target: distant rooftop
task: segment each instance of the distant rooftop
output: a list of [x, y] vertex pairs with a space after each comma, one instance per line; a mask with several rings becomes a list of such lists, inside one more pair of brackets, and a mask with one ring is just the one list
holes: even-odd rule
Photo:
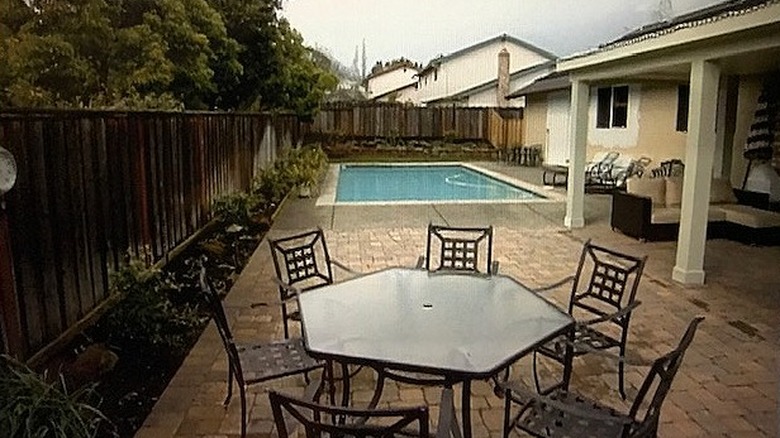
[[422, 70], [419, 74], [421, 77], [445, 61], [458, 57], [476, 50], [498, 41], [508, 41], [523, 47], [549, 59], [553, 60], [557, 58], [555, 54], [522, 40], [507, 34], [503, 34], [461, 49], [446, 55], [440, 55], [429, 62]]

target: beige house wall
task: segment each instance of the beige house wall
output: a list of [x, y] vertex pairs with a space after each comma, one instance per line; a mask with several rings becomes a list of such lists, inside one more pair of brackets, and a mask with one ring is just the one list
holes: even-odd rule
[[678, 87], [682, 84], [665, 82], [666, 83], [644, 83], [642, 89], [642, 98], [639, 115], [640, 121], [640, 130], [636, 149], [635, 158], [646, 156], [653, 160], [651, 167], [655, 167], [660, 162], [675, 158], [684, 160], [687, 134], [687, 130], [679, 133], [676, 129], [678, 97]]
[[[651, 168], [655, 167], [661, 162], [675, 157], [685, 161], [685, 148], [687, 132], [676, 132], [677, 96], [679, 83], [671, 82], [643, 82], [640, 89], [641, 95], [638, 114], [639, 124], [639, 131], [636, 144], [630, 147], [613, 148], [623, 154], [627, 154], [635, 158], [646, 156], [652, 159]], [[731, 179], [733, 187], [740, 187], [745, 174], [747, 162], [743, 157], [743, 150], [753, 119], [759, 94], [761, 90], [762, 75], [740, 76], [739, 93], [734, 138], [732, 146]], [[526, 96], [523, 125], [524, 144], [546, 144], [547, 93], [537, 93]], [[587, 150], [587, 160], [592, 159], [597, 153], [613, 149], [589, 142]], [[594, 130], [595, 126], [589, 126], [589, 130]]]

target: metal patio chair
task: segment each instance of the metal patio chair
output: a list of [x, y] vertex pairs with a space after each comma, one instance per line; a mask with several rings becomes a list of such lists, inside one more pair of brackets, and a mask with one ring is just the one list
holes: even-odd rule
[[[697, 317], [690, 322], [677, 347], [654, 361], [628, 412], [623, 412], [569, 391], [558, 389], [547, 395], [538, 395], [519, 382], [506, 382], [501, 384], [505, 401], [504, 429], [503, 436], [508, 437], [511, 430], [518, 428], [533, 436], [541, 437], [596, 438], [653, 438], [657, 436], [658, 425], [662, 406], [685, 354], [694, 337], [698, 324], [705, 318]], [[511, 413], [512, 403], [521, 405], [519, 411], [513, 418]]]
[[289, 320], [300, 321], [300, 314], [297, 308], [290, 310], [287, 305], [294, 302], [295, 294], [334, 283], [333, 265], [351, 274], [357, 275], [357, 273], [331, 257], [328, 250], [323, 230], [319, 228], [313, 230], [287, 237], [269, 240], [280, 296], [283, 325], [285, 338], [290, 338], [289, 325]]
[[567, 311], [576, 321], [574, 335], [562, 335], [534, 351], [533, 370], [537, 390], [541, 392], [537, 367], [537, 354], [551, 358], [560, 363], [564, 363], [567, 347], [571, 346], [575, 357], [591, 353], [597, 353], [605, 350], [616, 349], [621, 360], [618, 364], [619, 391], [623, 399], [626, 398], [624, 386], [624, 361], [631, 313], [640, 303], [636, 298], [636, 294], [646, 261], [647, 257], [635, 257], [593, 244], [588, 240], [583, 247], [575, 275], [549, 286], [534, 290], [541, 293], [572, 282], [571, 292]]
[[[237, 345], [234, 341], [220, 297], [208, 279], [205, 266], [201, 267], [199, 281], [201, 290], [210, 310], [227, 355], [228, 365], [227, 395], [223, 403], [226, 407], [230, 402], [232, 397], [234, 379], [238, 387], [241, 405], [241, 437], [245, 436], [247, 423], [246, 394], [247, 386], [297, 374], [305, 375], [309, 372], [323, 367], [324, 363], [311, 358], [305, 351], [303, 342], [300, 338], [254, 345]], [[308, 397], [314, 398], [321, 389], [321, 380], [310, 380], [306, 377], [308, 384], [306, 392]]]
[[492, 258], [493, 227], [453, 227], [434, 225], [429, 223], [427, 237], [426, 254], [418, 259], [417, 267], [432, 271], [446, 270], [487, 274], [496, 274], [500, 264]]
[[424, 406], [393, 409], [358, 409], [324, 405], [284, 395], [275, 391], [270, 391], [269, 398], [278, 436], [284, 438], [297, 435], [292, 432], [296, 429], [288, 426], [288, 420], [295, 420], [304, 430], [304, 436], [310, 438], [326, 436], [331, 437], [371, 437], [388, 438], [398, 436], [415, 436], [428, 438], [429, 434], [429, 417], [428, 408]]

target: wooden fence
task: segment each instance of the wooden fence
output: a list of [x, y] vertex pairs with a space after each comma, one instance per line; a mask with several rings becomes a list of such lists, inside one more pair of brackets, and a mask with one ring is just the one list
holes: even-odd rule
[[[281, 147], [297, 142], [303, 132], [295, 116], [271, 116], [266, 114], [69, 111], [0, 111], [0, 144], [14, 154], [19, 168], [15, 187], [5, 196], [6, 210], [0, 213], [0, 229], [7, 220], [7, 231], [0, 230], [0, 249], [10, 247], [10, 254], [0, 255], [0, 291], [7, 350], [27, 359], [79, 322], [109, 297], [109, 276], [127, 253], [138, 255], [149, 250], [155, 261], [165, 258], [169, 252], [208, 222], [211, 202], [219, 196], [248, 188], [257, 171], [272, 163]], [[3, 265], [12, 266], [12, 279], [3, 271]]]
[[310, 130], [312, 134], [345, 139], [387, 138], [420, 139], [442, 139], [460, 141], [486, 141], [497, 147], [516, 146], [522, 143], [522, 110], [449, 106], [445, 107], [421, 107], [393, 103], [371, 102], [331, 104], [325, 107], [315, 117]]

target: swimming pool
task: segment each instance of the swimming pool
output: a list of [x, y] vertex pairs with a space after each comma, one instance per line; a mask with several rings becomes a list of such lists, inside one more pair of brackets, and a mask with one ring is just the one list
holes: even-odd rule
[[449, 202], [468, 201], [482, 202], [519, 201], [545, 198], [544, 196], [501, 180], [469, 166], [455, 164], [439, 165], [381, 165], [341, 164], [338, 169], [338, 179], [335, 196], [335, 203]]

